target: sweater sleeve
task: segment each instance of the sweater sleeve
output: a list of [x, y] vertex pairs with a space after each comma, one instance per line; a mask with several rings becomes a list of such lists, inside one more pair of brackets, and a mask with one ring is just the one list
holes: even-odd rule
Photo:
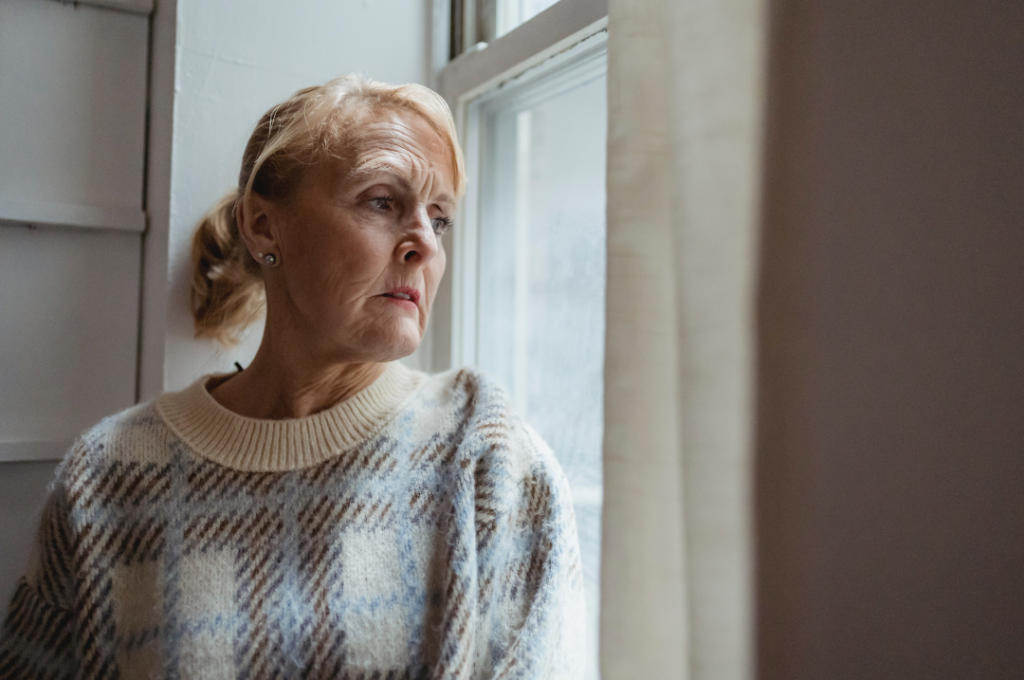
[[0, 635], [0, 680], [20, 678], [61, 679], [74, 677], [76, 672], [74, 618], [71, 603], [71, 541], [67, 515], [59, 493], [55, 492], [48, 497], [26, 575], [19, 581]]
[[528, 427], [518, 422], [504, 446], [494, 446], [478, 463], [476, 474], [477, 545], [480, 634], [478, 638], [474, 678], [567, 680], [581, 677], [585, 617], [583, 578], [576, 525], [569, 486], [562, 470], [545, 443]]

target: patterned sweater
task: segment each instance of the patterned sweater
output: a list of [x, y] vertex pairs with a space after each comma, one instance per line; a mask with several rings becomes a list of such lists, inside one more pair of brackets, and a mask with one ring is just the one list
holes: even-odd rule
[[275, 421], [243, 418], [221, 407], [206, 390], [207, 377], [188, 388], [104, 420], [78, 441], [60, 468], [45, 509], [34, 557], [14, 596], [0, 640], [0, 678], [360, 678], [576, 678], [582, 661], [583, 587], [575, 524], [567, 482], [551, 452], [511, 410], [506, 395], [480, 374], [466, 370], [429, 377], [393, 362], [373, 385], [328, 410], [306, 418]]

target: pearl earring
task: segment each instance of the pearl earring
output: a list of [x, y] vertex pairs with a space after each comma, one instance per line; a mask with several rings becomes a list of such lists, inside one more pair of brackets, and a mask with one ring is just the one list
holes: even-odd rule
[[276, 264], [277, 260], [276, 256], [272, 252], [262, 256], [265, 263], [270, 266], [274, 266]]

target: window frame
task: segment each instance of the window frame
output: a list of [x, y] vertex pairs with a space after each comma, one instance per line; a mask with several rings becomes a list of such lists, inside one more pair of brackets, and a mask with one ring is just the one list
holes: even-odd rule
[[471, 185], [457, 207], [456, 227], [445, 236], [445, 247], [449, 255], [449, 275], [443, 279], [435, 300], [430, 331], [426, 337], [421, 360], [431, 372], [476, 363], [476, 313], [479, 193], [473, 182], [479, 174], [480, 133], [474, 116], [469, 115], [470, 104], [486, 93], [497, 88], [588, 39], [607, 30], [607, 0], [561, 0], [490, 44], [480, 44], [448, 61], [451, 32], [451, 0], [434, 0], [432, 16], [432, 60], [433, 86], [444, 98], [453, 112], [460, 140], [466, 156], [466, 169]]

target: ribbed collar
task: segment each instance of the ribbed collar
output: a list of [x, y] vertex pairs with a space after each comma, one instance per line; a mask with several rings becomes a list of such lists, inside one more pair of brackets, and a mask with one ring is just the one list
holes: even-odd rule
[[326, 410], [304, 418], [276, 420], [253, 419], [233, 413], [219, 404], [207, 390], [207, 383], [225, 375], [206, 375], [183, 391], [161, 395], [155, 406], [170, 428], [200, 456], [233, 469], [245, 471], [283, 471], [308, 467], [324, 461], [363, 441], [376, 432], [385, 422], [427, 378], [425, 374], [408, 369], [397, 362], [390, 362], [379, 378], [368, 387]]

